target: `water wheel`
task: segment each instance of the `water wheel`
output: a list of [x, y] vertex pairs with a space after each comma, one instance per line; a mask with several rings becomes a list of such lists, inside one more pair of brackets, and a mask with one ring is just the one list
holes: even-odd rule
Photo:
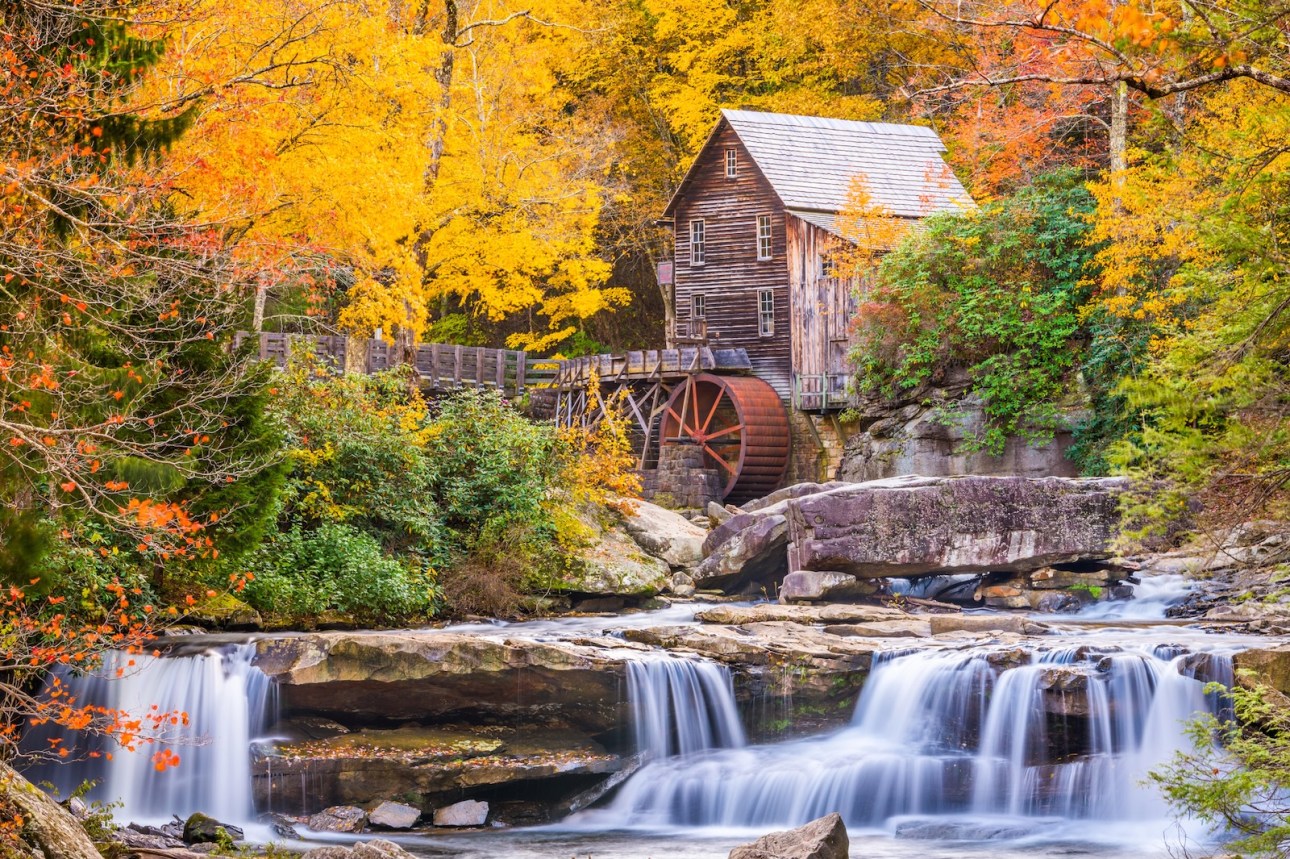
[[771, 386], [756, 377], [720, 376], [705, 373], [691, 376], [673, 391], [663, 412], [660, 439], [662, 445], [697, 445], [703, 450], [706, 467], [717, 469], [725, 479], [722, 499], [737, 503], [761, 497], [778, 488], [788, 463], [790, 433], [787, 414], [782, 401]]

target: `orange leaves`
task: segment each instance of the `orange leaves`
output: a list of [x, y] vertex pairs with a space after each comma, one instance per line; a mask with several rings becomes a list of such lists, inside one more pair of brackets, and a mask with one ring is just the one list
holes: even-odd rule
[[163, 749], [153, 755], [152, 759], [155, 771], [162, 772], [169, 768], [178, 766], [180, 763], [180, 757], [172, 751], [168, 749]]

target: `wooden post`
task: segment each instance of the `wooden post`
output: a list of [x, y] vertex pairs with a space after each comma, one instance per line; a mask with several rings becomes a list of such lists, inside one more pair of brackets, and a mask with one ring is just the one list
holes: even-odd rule
[[516, 372], [516, 397], [523, 396], [525, 389], [525, 376], [527, 355], [526, 351], [521, 351], [517, 353]]
[[462, 365], [463, 347], [457, 344], [454, 348], [454, 372], [453, 379], [455, 387], [460, 387], [462, 376]]
[[498, 350], [494, 353], [496, 360], [496, 372], [495, 376], [496, 382], [496, 386], [499, 392], [505, 395], [505, 373], [507, 352], [504, 350]]
[[484, 365], [485, 363], [486, 350], [482, 347], [476, 347], [475, 352], [476, 385], [475, 386], [478, 391], [484, 389], [485, 373]]

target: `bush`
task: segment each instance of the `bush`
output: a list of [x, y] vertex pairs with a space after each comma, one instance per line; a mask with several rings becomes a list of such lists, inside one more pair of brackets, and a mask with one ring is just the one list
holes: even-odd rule
[[1088, 218], [1096, 202], [1071, 170], [1039, 178], [1033, 187], [970, 213], [932, 216], [883, 260], [860, 307], [856, 354], [860, 388], [891, 397], [913, 391], [953, 366], [967, 367], [973, 390], [982, 397], [987, 423], [984, 435], [971, 443], [998, 454], [1009, 436], [1021, 435], [1033, 441], [1047, 441], [1058, 419], [1058, 405], [1078, 365], [1086, 335], [1079, 313], [1089, 294], [1088, 268], [1095, 249], [1087, 246]]
[[409, 558], [401, 561], [386, 556], [373, 536], [349, 525], [329, 522], [309, 530], [298, 523], [267, 541], [248, 561], [253, 578], [247, 585], [242, 597], [257, 610], [279, 616], [306, 617], [332, 611], [347, 614], [361, 622], [385, 624], [400, 623], [429, 616], [437, 609], [439, 594], [432, 575], [425, 569], [415, 569]]

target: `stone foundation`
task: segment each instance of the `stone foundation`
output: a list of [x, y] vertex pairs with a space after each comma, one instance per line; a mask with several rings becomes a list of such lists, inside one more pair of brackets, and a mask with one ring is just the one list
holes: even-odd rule
[[706, 509], [709, 502], [721, 503], [724, 484], [722, 476], [716, 469], [706, 468], [702, 449], [695, 445], [674, 444], [662, 446], [657, 468], [642, 473], [642, 494], [644, 498], [660, 506], [675, 509]]

